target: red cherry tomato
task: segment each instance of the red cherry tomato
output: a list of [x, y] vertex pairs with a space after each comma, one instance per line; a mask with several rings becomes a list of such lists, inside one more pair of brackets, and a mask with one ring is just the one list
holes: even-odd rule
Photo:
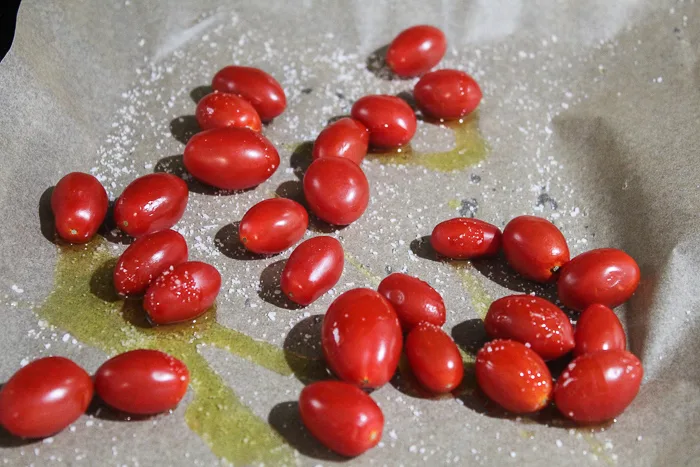
[[365, 126], [357, 120], [345, 117], [333, 123], [320, 132], [314, 144], [313, 149], [312, 156], [314, 160], [319, 158], [328, 157], [340, 157], [349, 159], [359, 165], [367, 154], [369, 141], [369, 132]]
[[272, 76], [260, 69], [240, 66], [227, 66], [216, 73], [213, 79], [212, 86], [214, 90], [224, 92], [236, 94], [251, 103], [264, 123], [269, 121], [281, 114], [286, 108], [286, 98], [283, 88]]
[[163, 352], [156, 350], [139, 349], [120, 354], [105, 362], [97, 371], [95, 375], [95, 390], [98, 396], [108, 405], [124, 412], [144, 415], [160, 413], [175, 408], [186, 393], [189, 382], [189, 373], [185, 363]]
[[138, 237], [170, 228], [180, 220], [187, 205], [189, 191], [185, 182], [180, 178], [174, 175], [165, 173], [154, 173], [137, 178], [126, 187], [121, 196], [117, 199], [114, 210], [114, 218], [117, 225], [122, 231], [134, 237]]
[[239, 226], [239, 235], [241, 242], [249, 251], [260, 254], [274, 254], [285, 250], [302, 239], [308, 225], [308, 215], [304, 207], [292, 200], [281, 198], [272, 198], [258, 203], [249, 209], [243, 217]]
[[187, 261], [188, 255], [188, 249], [186, 241], [178, 232], [171, 230], [163, 230], [140, 238], [130, 245], [119, 258], [114, 270], [113, 279], [117, 292], [126, 296], [131, 296], [143, 294], [151, 283], [155, 279], [171, 267]]
[[350, 290], [340, 295], [330, 306], [324, 318], [322, 326], [322, 345], [327, 362], [331, 370], [342, 380], [367, 388], [377, 388], [388, 382], [397, 368], [402, 346], [402, 332], [397, 316], [390, 304], [382, 295], [370, 289], [359, 288]]
[[338, 281], [342, 275], [344, 263], [344, 254], [343, 249], [339, 241], [332, 237], [324, 236], [318, 236], [305, 241], [296, 247], [287, 261], [282, 273], [280, 286], [282, 291], [288, 298], [296, 303], [304, 306], [313, 302], [332, 288]]
[[467, 218], [455, 218], [440, 223], [435, 227], [431, 235], [431, 244], [434, 250], [439, 254], [446, 257], [456, 259], [468, 259], [496, 255], [500, 249], [502, 233], [496, 226], [477, 219]]
[[417, 127], [417, 121], [413, 109], [403, 100], [397, 97], [388, 95], [371, 95], [360, 98], [352, 107], [351, 114], [353, 118], [360, 121], [369, 131], [369, 141], [372, 146], [380, 148], [396, 148], [407, 144], [414, 135]]
[[643, 374], [641, 362], [632, 353], [622, 350], [610, 350], [579, 356], [572, 361], [557, 381], [554, 391], [554, 401], [559, 411], [565, 416], [578, 422], [587, 423], [598, 423], [612, 419], [619, 415], [629, 406], [636, 396], [640, 387]]
[[228, 93], [213, 92], [203, 97], [198, 103], [195, 114], [199, 127], [203, 130], [225, 127], [233, 127], [246, 128], [258, 132], [262, 130], [262, 124], [259, 116], [253, 106], [246, 100], [234, 94]]
[[523, 215], [512, 219], [505, 227], [502, 240], [505, 257], [512, 268], [522, 276], [533, 281], [544, 282], [549, 282], [557, 277], [556, 270], [569, 261], [569, 250], [564, 236], [556, 226], [547, 220], [539, 217]]
[[448, 120], [456, 120], [474, 111], [478, 106], [482, 97], [482, 92], [477, 82], [468, 74], [458, 70], [446, 69], [426, 73], [414, 87], [414, 97], [419, 108], [426, 116]]
[[609, 308], [604, 305], [598, 304], [594, 304], [587, 307], [581, 314], [577, 322], [575, 330], [575, 342], [574, 355], [578, 356], [599, 351], [616, 350], [625, 350], [626, 346], [626, 338], [623, 327], [615, 313]]
[[51, 196], [51, 205], [55, 220], [56, 231], [61, 238], [72, 243], [86, 243], [94, 236], [102, 223], [107, 212], [109, 202], [107, 194], [103, 186], [93, 175], [77, 172], [66, 174], [56, 185]]
[[514, 295], [501, 298], [492, 303], [484, 320], [485, 328], [490, 337], [515, 340], [527, 345], [545, 360], [551, 360], [562, 356], [574, 349], [574, 331], [568, 317], [554, 304], [542, 298], [529, 295]]
[[637, 288], [640, 278], [640, 270], [634, 259], [621, 250], [609, 248], [590, 250], [574, 258], [561, 269], [558, 285], [558, 294], [561, 301], [565, 306], [581, 311], [590, 305], [598, 303], [613, 308], [627, 301]]
[[273, 175], [280, 163], [280, 159], [277, 151], [270, 141], [261, 134], [247, 128], [225, 127], [200, 132], [191, 138], [185, 148], [183, 159], [184, 164], [188, 171], [196, 178], [207, 184], [221, 189], [232, 190], [242, 190], [256, 186], [268, 179]]
[[459, 385], [463, 377], [463, 364], [461, 356], [457, 347], [453, 340], [439, 327], [429, 323], [423, 322], [414, 327], [406, 337], [405, 352], [411, 368], [418, 381], [429, 390], [437, 394], [451, 392]]
[[47, 357], [34, 361], [17, 371], [0, 389], [0, 424], [12, 434], [26, 438], [41, 438], [53, 435], [62, 430], [79, 418], [87, 410], [93, 395], [93, 384], [89, 375], [80, 367], [72, 361], [62, 357]]
[[221, 284], [221, 277], [217, 269], [207, 263], [193, 261], [180, 264], [167, 271], [157, 278], [149, 287], [144, 298], [144, 308], [154, 324], [168, 324], [193, 319], [200, 315], [212, 306], [219, 292]]
[[519, 413], [528, 413], [535, 412], [545, 407], [549, 402], [552, 390], [552, 378], [548, 368], [540, 356], [520, 342], [509, 340], [495, 340], [486, 344], [477, 354], [475, 365], [476, 380], [482, 391], [491, 399], [510, 412]]
[[421, 322], [427, 322], [441, 327], [445, 322], [446, 316], [445, 305], [440, 294], [427, 283], [419, 279], [403, 273], [393, 273], [382, 280], [378, 287], [378, 292], [384, 296], [392, 305], [400, 321], [403, 331], [407, 332]]
[[384, 418], [381, 410], [371, 397], [359, 388], [347, 383], [335, 381], [320, 381], [307, 386], [302, 390], [299, 400], [299, 408], [302, 421], [308, 430], [323, 444], [330, 449], [343, 456], [352, 457], [359, 455], [377, 445], [381, 439], [384, 423]]
[[445, 54], [447, 47], [447, 42], [445, 36], [441, 30], [435, 27], [427, 25], [417, 25], [404, 30], [392, 41], [387, 52], [386, 59], [387, 64], [394, 73], [401, 77], [410, 77], [423, 74], [438, 64]]
[[362, 169], [355, 163], [347, 159], [335, 157], [318, 159], [313, 162], [306, 171], [303, 182], [304, 193], [309, 206], [314, 213], [321, 219], [331, 224], [338, 225], [348, 225], [361, 217], [369, 203], [369, 183]]

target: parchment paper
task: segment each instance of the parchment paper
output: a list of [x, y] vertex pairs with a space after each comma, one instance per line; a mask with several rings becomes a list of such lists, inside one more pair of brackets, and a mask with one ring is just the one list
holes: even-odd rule
[[[220, 324], [282, 348], [293, 333], [307, 334], [335, 296], [351, 287], [376, 285], [373, 278], [399, 269], [426, 279], [444, 295], [449, 312], [445, 327], [459, 342], [479, 328], [479, 292], [494, 298], [533, 287], [518, 281], [501, 265], [489, 264], [461, 270], [422, 257], [420, 241], [440, 219], [472, 214], [502, 227], [514, 215], [529, 213], [548, 217], [562, 229], [574, 254], [598, 247], [621, 247], [639, 261], [644, 279], [632, 300], [618, 310], [627, 329], [629, 348], [644, 361], [645, 377], [639, 397], [614, 425], [597, 432], [496, 416], [478, 409], [469, 397], [428, 400], [405, 394], [390, 384], [373, 393], [387, 417], [382, 445], [346, 465], [508, 465], [700, 465], [700, 301], [697, 284], [700, 273], [700, 152], [700, 64], [698, 60], [700, 3], [693, 1], [497, 1], [305, 2], [127, 1], [110, 2], [25, 0], [20, 8], [15, 42], [0, 68], [0, 307], [4, 329], [0, 343], [0, 382], [35, 357], [64, 354], [93, 372], [108, 355], [39, 319], [35, 312], [52, 290], [58, 249], [41, 234], [39, 212], [41, 195], [70, 170], [91, 171], [104, 181], [113, 200], [133, 178], [176, 163], [192, 123], [196, 98], [218, 69], [233, 62], [263, 68], [275, 76], [287, 91], [289, 108], [264, 131], [279, 149], [283, 164], [272, 178], [253, 191], [224, 196], [193, 192], [185, 218], [176, 227], [187, 236], [193, 258], [215, 263], [225, 277], [217, 315]], [[391, 80], [367, 69], [367, 58], [407, 26], [418, 23], [436, 24], [448, 34], [449, 52], [440, 67], [460, 67], [477, 77], [485, 94], [479, 113], [479, 130], [490, 148], [484, 162], [454, 173], [440, 173], [415, 165], [393, 166], [370, 160], [363, 165], [372, 186], [372, 200], [365, 217], [337, 234], [358, 267], [347, 263], [342, 280], [331, 293], [304, 310], [284, 310], [259, 293], [261, 273], [289, 255], [244, 262], [220, 247], [249, 206], [280, 191], [299, 189], [290, 160], [297, 144], [313, 139], [331, 117], [347, 113], [353, 101], [365, 94], [410, 91], [415, 81]], [[174, 413], [143, 421], [117, 421], [86, 414], [61, 435], [29, 445], [2, 434], [0, 458], [8, 465], [210, 465], [222, 462], [183, 420], [192, 392]], [[225, 351], [202, 345], [198, 350], [255, 415], [280, 427], [279, 416], [290, 417], [286, 437], [300, 452], [291, 459], [302, 466], [339, 462], [302, 433], [290, 407], [303, 385], [294, 377], [282, 377]], [[417, 150], [446, 149], [452, 144], [451, 131], [422, 123], [413, 145]], [[314, 334], [296, 345], [318, 356]], [[108, 251], [117, 256], [125, 245], [107, 242]]]

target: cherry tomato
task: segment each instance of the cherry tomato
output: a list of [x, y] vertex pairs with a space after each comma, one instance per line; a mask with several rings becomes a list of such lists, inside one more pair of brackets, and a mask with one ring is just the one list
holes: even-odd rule
[[17, 371], [0, 389], [0, 424], [14, 435], [26, 438], [41, 438], [50, 436], [64, 429], [80, 417], [87, 410], [93, 395], [93, 384], [89, 374], [71, 360], [61, 357], [46, 357], [34, 361]]
[[426, 116], [448, 120], [456, 120], [474, 111], [478, 106], [482, 97], [482, 92], [477, 82], [468, 74], [458, 70], [446, 69], [426, 73], [414, 87], [414, 97], [419, 108]]
[[351, 110], [351, 114], [353, 118], [360, 121], [369, 131], [369, 141], [372, 146], [380, 148], [396, 148], [407, 144], [414, 135], [417, 127], [417, 121], [413, 109], [403, 100], [397, 97], [389, 95], [371, 95], [363, 97], [356, 101]]
[[86, 243], [96, 234], [106, 215], [109, 202], [107, 194], [103, 186], [94, 176], [79, 172], [74, 172], [66, 175], [56, 185], [51, 196], [51, 205], [55, 220], [56, 231], [61, 238], [72, 243]]
[[187, 261], [188, 255], [187, 243], [181, 234], [172, 230], [163, 230], [139, 238], [129, 246], [119, 258], [114, 270], [113, 279], [117, 292], [126, 296], [131, 296], [143, 294], [151, 283], [155, 279], [171, 267]]
[[163, 352], [156, 350], [139, 349], [120, 354], [105, 362], [97, 371], [95, 375], [95, 390], [98, 396], [108, 405], [124, 412], [144, 415], [160, 413], [175, 408], [186, 393], [189, 381], [189, 373], [185, 363]]
[[242, 190], [256, 186], [268, 179], [273, 175], [280, 163], [280, 159], [277, 151], [270, 141], [261, 134], [246, 128], [226, 127], [203, 131], [193, 136], [186, 145], [183, 158], [184, 165], [194, 177], [209, 185], [222, 189], [231, 190]]
[[575, 342], [574, 355], [578, 356], [599, 351], [616, 350], [625, 350], [626, 346], [626, 338], [623, 327], [615, 313], [609, 308], [604, 305], [598, 304], [594, 304], [587, 307], [581, 314], [577, 322], [575, 330]]
[[565, 416], [578, 422], [587, 423], [598, 423], [612, 419], [619, 415], [629, 406], [636, 396], [640, 387], [643, 374], [643, 368], [638, 358], [629, 352], [622, 350], [610, 350], [579, 356], [572, 361], [557, 381], [554, 390], [554, 401], [559, 411]]
[[367, 388], [377, 388], [388, 382], [397, 368], [402, 346], [402, 334], [400, 324], [395, 312], [389, 302], [380, 294], [370, 289], [356, 288], [341, 294], [330, 306], [323, 320], [322, 329], [322, 345], [327, 362], [331, 370], [342, 380]]
[[137, 178], [126, 187], [121, 196], [117, 199], [114, 210], [114, 218], [117, 225], [122, 231], [134, 237], [138, 237], [170, 228], [180, 220], [187, 205], [189, 191], [185, 182], [180, 178], [174, 175], [165, 173], [154, 173]]
[[205, 312], [212, 306], [219, 292], [221, 284], [221, 277], [217, 269], [210, 265], [202, 262], [193, 261], [179, 264], [157, 278], [149, 287], [144, 298], [144, 308], [154, 324], [168, 324], [193, 319]]
[[214, 90], [224, 92], [236, 94], [251, 103], [264, 123], [269, 121], [281, 114], [286, 109], [286, 98], [283, 88], [272, 76], [260, 69], [240, 66], [227, 66], [216, 73], [213, 79], [212, 86]]
[[248, 129], [259, 132], [263, 128], [259, 115], [252, 105], [244, 99], [234, 94], [228, 93], [213, 92], [203, 97], [199, 102], [197, 106], [195, 115], [200, 128], [203, 130], [232, 126], [230, 127], [250, 128]]
[[345, 117], [333, 123], [320, 132], [314, 144], [312, 155], [313, 159], [328, 157], [340, 157], [349, 159], [359, 165], [367, 154], [369, 142], [369, 132], [365, 126], [357, 120]]
[[387, 52], [386, 59], [387, 64], [394, 73], [401, 77], [410, 77], [423, 74], [438, 64], [445, 54], [447, 47], [447, 42], [445, 36], [441, 30], [433, 26], [425, 25], [417, 25], [404, 30], [392, 41]]
[[579, 255], [563, 266], [558, 282], [558, 294], [561, 301], [565, 306], [578, 310], [582, 310], [592, 304], [602, 304], [611, 308], [618, 306], [628, 300], [637, 288], [640, 278], [640, 270], [634, 259], [620, 249], [604, 248], [589, 251]]
[[272, 198], [258, 203], [249, 209], [243, 217], [239, 226], [239, 236], [242, 244], [250, 251], [260, 254], [274, 254], [285, 250], [302, 239], [308, 225], [308, 215], [304, 207], [292, 200], [283, 198]]
[[542, 298], [529, 295], [513, 295], [501, 298], [492, 303], [484, 320], [484, 325], [487, 332], [492, 338], [512, 339], [527, 345], [545, 360], [551, 360], [562, 356], [574, 349], [574, 331], [568, 317], [554, 304]]
[[282, 273], [280, 286], [282, 291], [288, 298], [296, 303], [304, 306], [313, 302], [332, 288], [338, 281], [342, 275], [344, 263], [344, 254], [343, 249], [339, 241], [332, 237], [326, 236], [318, 236], [305, 241], [296, 247], [287, 261]]
[[431, 235], [431, 244], [434, 250], [439, 254], [446, 257], [456, 259], [468, 259], [496, 255], [500, 249], [502, 233], [496, 226], [477, 219], [467, 218], [455, 218], [440, 223], [435, 227]]
[[437, 394], [450, 392], [458, 386], [462, 380], [464, 372], [462, 358], [454, 341], [439, 327], [429, 323], [423, 322], [413, 328], [406, 337], [405, 352], [411, 368], [418, 381], [429, 390]]
[[321, 219], [331, 224], [338, 225], [348, 225], [361, 217], [369, 202], [369, 183], [362, 169], [355, 163], [347, 159], [335, 157], [317, 159], [312, 162], [305, 174], [303, 182], [304, 193], [310, 209]]
[[556, 271], [570, 259], [569, 252], [565, 237], [556, 226], [547, 220], [539, 217], [523, 215], [512, 219], [505, 227], [502, 240], [505, 257], [512, 268], [522, 276], [533, 281], [544, 282], [549, 282], [557, 277]]
[[377, 445], [381, 439], [384, 425], [384, 418], [381, 410], [369, 395], [357, 387], [347, 383], [336, 381], [320, 381], [307, 386], [302, 390], [299, 400], [299, 408], [302, 421], [311, 434], [328, 448], [344, 456], [351, 457], [359, 455]]
[[426, 322], [441, 326], [445, 323], [446, 315], [445, 305], [440, 294], [427, 283], [419, 279], [403, 273], [393, 273], [382, 280], [378, 287], [378, 292], [384, 296], [392, 305], [400, 321], [403, 331], [407, 332], [421, 322]]
[[482, 391], [491, 399], [507, 410], [514, 413], [529, 413], [538, 411], [547, 405], [550, 399], [552, 391], [552, 378], [548, 368], [540, 356], [522, 343], [510, 340], [495, 340], [486, 344], [477, 354], [475, 365], [476, 380]]

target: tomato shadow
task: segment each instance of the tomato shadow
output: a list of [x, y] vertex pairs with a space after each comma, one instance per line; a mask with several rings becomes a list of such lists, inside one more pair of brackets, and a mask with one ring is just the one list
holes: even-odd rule
[[454, 397], [451, 393], [439, 394], [434, 394], [422, 386], [411, 369], [406, 355], [402, 352], [397, 369], [389, 383], [397, 390], [408, 397], [420, 399], [438, 400], [451, 399]]
[[312, 162], [312, 154], [314, 142], [312, 141], [304, 141], [295, 148], [290, 158], [290, 165], [293, 170], [296, 177], [302, 182], [306, 171]]
[[240, 222], [235, 222], [224, 226], [215, 234], [214, 243], [217, 249], [226, 257], [237, 260], [258, 260], [268, 258], [269, 256], [253, 253], [246, 249], [240, 240], [238, 231]]
[[554, 302], [558, 301], [557, 293], [555, 284], [542, 284], [522, 278], [519, 274], [512, 269], [503, 255], [493, 256], [495, 257], [470, 260], [471, 264], [478, 272], [491, 281], [509, 290], [520, 293], [527, 294], [534, 293], [538, 296]]
[[328, 379], [330, 375], [326, 367], [321, 342], [321, 334], [323, 319], [322, 314], [308, 316], [296, 323], [286, 336], [283, 346], [285, 357], [296, 378], [302, 383], [307, 384], [317, 381]]
[[438, 262], [446, 262], [441, 258], [439, 257], [432, 247], [430, 241], [431, 236], [422, 236], [424, 237], [417, 238], [412, 241], [409, 246], [410, 250], [417, 256], [423, 259]]
[[390, 81], [399, 79], [399, 77], [394, 74], [388, 66], [386, 59], [386, 54], [389, 48], [389, 43], [375, 50], [369, 54], [365, 62], [366, 68], [368, 71], [378, 78], [382, 80]]
[[101, 264], [92, 275], [90, 281], [90, 290], [92, 294], [101, 300], [111, 303], [121, 300], [121, 298], [115, 290], [113, 279], [113, 273], [117, 262], [117, 258], [110, 258]]
[[3, 427], [0, 426], [0, 448], [14, 448], [26, 446], [33, 444], [39, 443], [43, 440], [40, 438], [35, 438], [29, 439], [16, 436], [12, 434]]
[[124, 300], [121, 311], [124, 320], [133, 326], [139, 329], [152, 329], [154, 328], [153, 324], [149, 321], [148, 315], [143, 306], [143, 300], [140, 298], [129, 298]]
[[303, 183], [300, 181], [288, 180], [279, 185], [275, 192], [278, 197], [283, 198], [290, 199], [299, 203], [306, 209], [309, 215], [309, 230], [318, 233], [328, 234], [340, 231], [346, 228], [348, 226], [338, 226], [330, 224], [318, 218], [310, 209], [306, 201], [303, 191]]
[[297, 401], [281, 402], [274, 406], [270, 412], [268, 418], [268, 422], [277, 433], [285, 439], [289, 445], [305, 456], [321, 460], [335, 462], [346, 462], [351, 459], [339, 455], [324, 446], [317, 440], [313, 436], [306, 428], [301, 420], [299, 412], [299, 406]]
[[43, 236], [50, 242], [55, 244], [59, 244], [55, 227], [55, 220], [51, 206], [51, 199], [55, 186], [51, 186], [44, 191], [41, 196], [39, 201], [38, 210], [40, 225], [40, 229]]
[[170, 121], [169, 127], [171, 133], [174, 138], [183, 144], [187, 144], [190, 138], [201, 130], [194, 115], [186, 115], [177, 117]]
[[326, 123], [326, 126], [328, 126], [344, 118], [351, 118], [351, 115], [347, 114], [342, 114], [344, 115], [339, 115], [329, 118]]
[[490, 339], [485, 329], [483, 320], [477, 318], [473, 318], [465, 321], [454, 326], [451, 331], [451, 335], [455, 343], [463, 350], [470, 355], [474, 356]]
[[114, 208], [115, 202], [110, 202], [105, 219], [98, 232], [105, 240], [111, 243], [124, 245], [128, 245], [134, 242], [135, 239], [122, 231], [118, 228], [114, 219]]
[[197, 105], [201, 99], [214, 91], [211, 85], [202, 85], [192, 89], [189, 94], [192, 101]]
[[225, 190], [214, 187], [201, 182], [192, 176], [185, 168], [182, 155], [175, 155], [162, 158], [156, 164], [154, 168], [154, 173], [168, 173], [177, 176], [185, 181], [190, 192], [212, 196], [228, 196], [243, 193], [254, 190], [256, 187], [240, 190]]
[[93, 417], [101, 420], [130, 422], [143, 421], [154, 418], [158, 414], [152, 415], [136, 415], [123, 412], [108, 405], [101, 400], [99, 396], [95, 396], [87, 409], [86, 414]]
[[280, 283], [282, 272], [288, 260], [284, 259], [272, 263], [263, 270], [260, 276], [258, 295], [264, 301], [280, 308], [291, 310], [297, 310], [304, 307], [296, 303], [291, 300], [282, 292]]
[[[414, 112], [419, 112], [418, 109], [415, 98], [412, 92], [406, 91], [401, 91], [394, 96], [399, 98], [405, 102], [411, 107]], [[425, 120], [421, 113], [420, 115], [416, 115], [416, 119], [426, 121], [430, 123], [437, 123], [432, 120]]]

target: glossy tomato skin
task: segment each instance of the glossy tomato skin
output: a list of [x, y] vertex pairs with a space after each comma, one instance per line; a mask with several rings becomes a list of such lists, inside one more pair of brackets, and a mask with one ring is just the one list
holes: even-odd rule
[[342, 275], [344, 263], [344, 254], [343, 249], [339, 241], [332, 237], [326, 236], [318, 236], [305, 241], [295, 248], [287, 261], [282, 273], [280, 286], [283, 293], [291, 300], [298, 304], [305, 306], [313, 302], [332, 288], [338, 281]]
[[117, 225], [122, 231], [134, 237], [139, 237], [170, 228], [180, 220], [186, 208], [189, 194], [188, 187], [182, 179], [174, 175], [165, 173], [155, 173], [140, 177], [129, 184], [117, 200], [114, 209], [114, 218]]
[[407, 335], [405, 345], [405, 352], [412, 371], [420, 383], [430, 391], [437, 394], [450, 392], [456, 388], [462, 380], [464, 372], [462, 358], [454, 341], [439, 327], [429, 323], [423, 322], [413, 328]]
[[509, 340], [495, 340], [486, 344], [477, 354], [475, 365], [476, 380], [482, 391], [491, 399], [507, 410], [514, 413], [530, 413], [538, 411], [546, 406], [550, 399], [552, 391], [552, 378], [548, 368], [540, 356], [520, 342]]
[[186, 145], [183, 158], [184, 165], [191, 174], [200, 181], [217, 188], [228, 190], [241, 190], [257, 186], [272, 176], [280, 164], [279, 154], [270, 141], [261, 134], [247, 128], [226, 127], [203, 131], [193, 136]]
[[369, 131], [361, 122], [352, 118], [345, 117], [333, 123], [320, 132], [314, 144], [312, 154], [313, 159], [328, 157], [337, 157], [346, 158], [360, 165], [367, 153], [369, 142]]
[[91, 378], [82, 368], [70, 360], [62, 357], [46, 357], [34, 361], [17, 371], [0, 390], [0, 424], [13, 435], [25, 438], [41, 438], [53, 435], [62, 430], [79, 418], [87, 409], [93, 397], [93, 384]]
[[577, 322], [575, 330], [575, 341], [574, 356], [578, 356], [599, 351], [616, 350], [625, 350], [626, 346], [626, 338], [624, 330], [619, 320], [614, 311], [604, 305], [598, 304], [594, 304], [587, 307], [581, 314]]
[[188, 249], [187, 244], [183, 236], [175, 231], [169, 229], [150, 234], [139, 238], [127, 248], [119, 258], [114, 270], [113, 277], [115, 288], [119, 294], [126, 296], [134, 296], [143, 294], [151, 283], [160, 275], [171, 267], [187, 261], [188, 257]]
[[262, 70], [256, 68], [239, 66], [227, 66], [216, 73], [213, 79], [212, 86], [215, 91], [230, 93], [236, 94], [252, 104], [263, 122], [269, 121], [281, 114], [286, 109], [286, 95], [280, 84], [269, 74]]
[[391, 305], [383, 296], [371, 289], [357, 288], [341, 294], [330, 306], [324, 318], [322, 326], [322, 345], [327, 362], [331, 370], [342, 380], [366, 388], [377, 388], [388, 382], [397, 368], [402, 346], [402, 334], [399, 321]]
[[51, 207], [54, 215], [56, 231], [62, 239], [72, 243], [86, 243], [94, 236], [104, 220], [107, 212], [109, 203], [108, 196], [103, 186], [94, 176], [79, 172], [72, 172], [63, 177], [54, 188], [51, 197]]
[[513, 295], [501, 298], [492, 303], [484, 320], [484, 325], [487, 332], [492, 338], [511, 339], [526, 344], [545, 360], [549, 360], [561, 357], [571, 351], [575, 345], [573, 328], [569, 319], [564, 312], [551, 302], [539, 297], [528, 295]]
[[439, 63], [445, 54], [447, 47], [446, 37], [442, 31], [434, 26], [424, 25], [417, 25], [404, 30], [393, 40], [388, 49], [386, 57], [387, 66], [399, 77], [408, 77], [417, 76], [427, 72]]
[[185, 363], [167, 354], [156, 350], [140, 349], [123, 353], [108, 360], [98, 369], [95, 375], [95, 390], [98, 396], [108, 405], [117, 409], [131, 414], [146, 415], [159, 413], [175, 408], [186, 393], [189, 382], [189, 373]]
[[440, 294], [427, 283], [415, 277], [401, 273], [393, 273], [382, 280], [378, 287], [378, 292], [390, 302], [396, 312], [404, 332], [408, 332], [419, 323], [425, 322], [440, 326], [445, 323], [446, 313], [444, 302]]
[[260, 254], [274, 254], [285, 250], [295, 244], [303, 238], [308, 224], [308, 215], [305, 208], [295, 201], [283, 198], [272, 198], [258, 203], [249, 209], [243, 217], [239, 225], [239, 236], [242, 244], [250, 251]]
[[322, 444], [339, 454], [349, 457], [357, 456], [377, 445], [381, 439], [384, 425], [384, 419], [382, 411], [369, 395], [355, 386], [344, 382], [334, 381], [320, 381], [307, 386], [302, 390], [299, 400], [299, 408], [302, 421], [306, 427]]
[[454, 259], [468, 259], [495, 255], [500, 251], [502, 234], [496, 226], [477, 219], [467, 218], [455, 218], [440, 223], [435, 227], [431, 235], [431, 245], [437, 254]]
[[355, 102], [351, 110], [352, 117], [362, 123], [369, 131], [369, 141], [372, 146], [379, 148], [397, 148], [408, 143], [414, 135], [417, 127], [417, 121], [413, 109], [403, 100], [397, 97], [389, 95], [370, 95], [361, 98]]
[[179, 264], [157, 278], [149, 287], [144, 298], [144, 308], [148, 314], [151, 321], [156, 324], [169, 324], [193, 319], [205, 312], [213, 305], [221, 286], [221, 277], [217, 269], [210, 265], [202, 262], [193, 261]]
[[331, 224], [338, 225], [347, 225], [359, 219], [367, 208], [370, 194], [368, 180], [360, 167], [348, 159], [331, 157], [318, 159], [312, 162], [305, 174], [303, 181], [303, 187], [306, 200], [313, 213], [321, 219]]
[[246, 128], [258, 132], [262, 130], [262, 124], [259, 116], [253, 106], [246, 100], [234, 94], [229, 93], [213, 92], [203, 97], [197, 105], [195, 114], [199, 127], [203, 130], [225, 127], [235, 127]]
[[414, 87], [414, 95], [418, 107], [426, 116], [446, 120], [456, 120], [474, 111], [478, 106], [482, 97], [482, 92], [477, 82], [468, 74], [458, 70], [446, 69], [426, 73]]
[[598, 303], [613, 308], [627, 301], [637, 288], [640, 278], [640, 270], [633, 258], [621, 250], [610, 248], [603, 248], [589, 251], [577, 256], [565, 265], [561, 270], [557, 284], [559, 298], [565, 306], [581, 311], [590, 305]]
[[539, 282], [548, 282], [556, 279], [557, 275], [555, 271], [569, 261], [570, 257], [568, 246], [565, 237], [557, 227], [546, 219], [534, 216], [523, 215], [513, 219], [508, 223], [503, 231], [503, 248], [506, 259], [512, 268], [522, 276], [528, 279]]
[[559, 411], [565, 416], [580, 423], [600, 423], [614, 418], [622, 413], [635, 398], [639, 390], [643, 374], [643, 368], [638, 358], [629, 352], [622, 350], [611, 350], [582, 355], [574, 359], [560, 376], [554, 389], [554, 401]]

